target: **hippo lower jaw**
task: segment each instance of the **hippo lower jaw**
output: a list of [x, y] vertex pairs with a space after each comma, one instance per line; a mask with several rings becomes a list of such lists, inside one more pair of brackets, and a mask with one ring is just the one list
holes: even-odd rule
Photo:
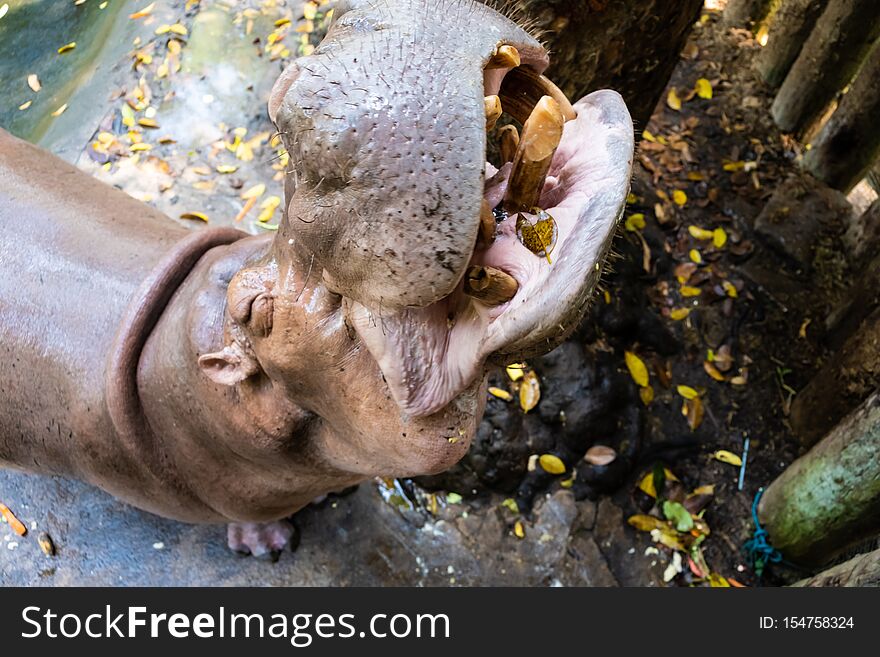
[[[375, 359], [401, 412], [412, 417], [429, 416], [445, 407], [483, 374], [486, 361], [507, 362], [549, 351], [571, 333], [584, 314], [602, 270], [603, 263], [624, 208], [629, 187], [634, 147], [632, 122], [622, 98], [613, 91], [597, 91], [573, 105], [579, 116], [566, 124], [540, 197], [540, 206], [556, 221], [557, 239], [550, 258], [531, 252], [518, 237], [515, 218], [511, 217], [497, 225], [495, 239], [489, 246], [478, 241], [468, 265], [496, 268], [514, 278], [518, 287], [514, 296], [504, 304], [492, 306], [465, 294], [463, 279], [450, 295], [425, 307], [392, 311], [367, 307], [356, 301], [344, 299], [346, 316]], [[504, 166], [498, 173], [488, 164], [484, 195], [489, 207], [495, 207], [505, 195], [510, 166]]]

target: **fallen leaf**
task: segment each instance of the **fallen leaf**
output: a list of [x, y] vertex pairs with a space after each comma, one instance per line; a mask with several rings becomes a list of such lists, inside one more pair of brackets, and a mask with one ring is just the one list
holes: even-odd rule
[[632, 378], [639, 386], [644, 387], [648, 385], [649, 381], [649, 376], [647, 368], [642, 360], [634, 353], [629, 351], [625, 351], [625, 362]]
[[525, 363], [513, 363], [505, 367], [507, 375], [511, 381], [515, 382], [521, 379], [524, 375]]
[[129, 15], [129, 19], [137, 19], [148, 16], [152, 12], [155, 7], [155, 1], [146, 6], [140, 10]]
[[513, 398], [512, 394], [506, 390], [500, 388], [494, 387], [489, 387], [488, 392], [495, 397], [504, 401], [511, 401]]
[[534, 408], [540, 400], [541, 393], [540, 388], [540, 384], [537, 374], [533, 371], [529, 371], [523, 378], [520, 384], [519, 395], [520, 405], [523, 411], [527, 413]]
[[703, 99], [712, 99], [713, 95], [713, 89], [711, 84], [706, 78], [701, 78], [696, 81], [695, 90], [697, 96]]
[[142, 118], [138, 119], [138, 124], [146, 128], [155, 129], [159, 128], [158, 123], [152, 118]]
[[72, 50], [76, 47], [76, 42], [71, 42], [58, 48], [58, 54], [62, 54]]
[[678, 385], [677, 390], [678, 394], [688, 400], [692, 400], [698, 398], [699, 394], [696, 390], [691, 387], [684, 385]]
[[677, 531], [682, 532], [689, 532], [694, 526], [694, 521], [690, 514], [681, 503], [668, 500], [665, 500], [662, 506], [663, 513], [666, 518], [673, 523]]
[[141, 142], [135, 143], [130, 146], [129, 150], [133, 152], [137, 152], [148, 151], [152, 149], [152, 145], [148, 143]]
[[681, 108], [681, 101], [677, 94], [676, 90], [673, 86], [668, 93], [666, 101], [668, 106], [675, 111], [679, 111]]
[[209, 222], [208, 216], [203, 213], [199, 212], [187, 212], [180, 215], [180, 219], [199, 220], [205, 222]]
[[28, 109], [31, 105], [33, 101], [29, 100], [19, 106], [18, 109], [21, 111]]
[[632, 232], [644, 229], [646, 225], [644, 214], [640, 213], [635, 213], [628, 217], [625, 222], [625, 230]]
[[8, 3], [4, 3], [0, 8], [0, 19], [2, 19], [7, 13], [9, 9], [9, 7]]
[[38, 76], [35, 74], [30, 74], [27, 78], [27, 83], [31, 90], [35, 92], [39, 92], [42, 88]]
[[46, 556], [53, 556], [55, 553], [55, 548], [54, 543], [48, 533], [42, 532], [38, 538], [38, 543], [41, 549]]
[[588, 449], [584, 457], [584, 460], [592, 465], [599, 466], [608, 465], [616, 459], [617, 455], [616, 451], [610, 447], [602, 445], [595, 445]]
[[686, 205], [688, 199], [687, 195], [684, 191], [680, 190], [674, 190], [672, 196], [673, 201], [679, 206], [683, 206]]
[[684, 413], [689, 427], [692, 431], [696, 431], [702, 423], [704, 415], [704, 406], [701, 399], [698, 397], [691, 400], [686, 400], [684, 406]]
[[676, 321], [680, 321], [688, 317], [690, 310], [689, 308], [677, 308], [670, 311], [670, 318]]
[[653, 401], [654, 397], [654, 391], [652, 385], [647, 385], [639, 388], [640, 397], [643, 403], [647, 406]]
[[684, 285], [680, 287], [680, 292], [683, 297], [691, 297], [698, 296], [702, 293], [700, 288]]
[[550, 474], [557, 475], [566, 473], [566, 467], [563, 461], [558, 456], [551, 454], [544, 454], [539, 457], [538, 462], [542, 469]]
[[513, 513], [518, 514], [519, 512], [519, 508], [517, 502], [512, 498], [507, 498], [501, 502], [501, 506], [503, 506]]
[[727, 450], [718, 450], [711, 455], [718, 461], [738, 467], [742, 466], [742, 460], [740, 456]]
[[727, 295], [732, 298], [738, 298], [738, 292], [735, 286], [729, 281], [726, 280], [722, 282], [722, 287]]
[[718, 227], [714, 230], [712, 234], [713, 244], [716, 248], [722, 248], [726, 243], [728, 238], [726, 233], [723, 228]]
[[639, 531], [649, 532], [655, 529], [668, 528], [668, 526], [666, 522], [656, 517], [645, 514], [637, 514], [627, 518], [627, 523]]
[[[650, 497], [655, 498], [657, 497], [656, 489], [654, 481], [655, 478], [653, 470], [645, 474], [639, 482], [637, 487]], [[678, 482], [679, 480], [675, 474], [669, 469], [664, 467], [662, 471], [665, 479], [669, 481]]]
[[54, 111], [51, 114], [52, 117], [57, 117], [64, 113], [68, 107], [68, 103], [64, 103], [66, 104], [63, 104]]
[[256, 204], [257, 196], [252, 196], [247, 199], [245, 204], [242, 209], [235, 218], [235, 222], [240, 222], [254, 206]]
[[247, 199], [256, 198], [262, 195], [266, 190], [266, 185], [263, 183], [259, 183], [249, 188], [241, 194], [240, 198], [247, 200]]
[[714, 364], [708, 361], [703, 361], [703, 367], [706, 373], [712, 378], [717, 381], [721, 382], [725, 381], [725, 377], [721, 373], [715, 366]]
[[229, 174], [237, 172], [238, 167], [234, 165], [218, 165], [216, 168], [217, 172], [223, 174]]
[[703, 240], [708, 240], [713, 239], [714, 232], [697, 226], [691, 225], [688, 229], [689, 234], [696, 239]]
[[517, 538], [522, 539], [525, 537], [525, 530], [523, 525], [521, 521], [517, 520], [514, 525], [514, 533]]
[[179, 23], [175, 23], [169, 27], [169, 31], [173, 33], [178, 35], [185, 36], [188, 34], [187, 28], [183, 25]]
[[446, 502], [449, 504], [459, 504], [464, 500], [460, 494], [454, 492], [450, 492], [446, 494]]
[[25, 536], [27, 533], [27, 529], [24, 525], [6, 505], [0, 503], [0, 514], [6, 521], [15, 533], [21, 536]]
[[709, 579], [710, 587], [715, 588], [724, 588], [732, 586], [725, 578], [719, 574], [714, 572], [709, 574]]
[[696, 249], [691, 249], [689, 252], [689, 257], [691, 261], [697, 264], [702, 264], [703, 260], [700, 252]]

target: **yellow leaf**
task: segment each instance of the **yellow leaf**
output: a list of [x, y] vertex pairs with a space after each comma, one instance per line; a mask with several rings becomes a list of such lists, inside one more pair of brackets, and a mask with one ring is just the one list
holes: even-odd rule
[[148, 128], [155, 129], [159, 128], [158, 123], [153, 119], [144, 117], [139, 119], [138, 122], [141, 126]]
[[63, 104], [54, 111], [51, 114], [52, 117], [57, 117], [64, 113], [68, 107], [68, 103], [64, 103], [66, 104]]
[[182, 219], [199, 220], [207, 223], [209, 221], [208, 217], [204, 213], [198, 212], [187, 212], [180, 215], [181, 220]]
[[681, 190], [674, 190], [672, 197], [674, 202], [679, 206], [684, 206], [687, 202], [688, 198], [685, 192]]
[[317, 14], [318, 4], [312, 1], [310, 1], [305, 3], [304, 8], [304, 18], [307, 20], [314, 20]]
[[626, 350], [625, 355], [625, 362], [632, 378], [639, 386], [644, 387], [649, 384], [649, 376], [647, 368], [643, 361], [634, 353]]
[[[653, 472], [650, 471], [639, 480], [638, 488], [651, 497], [656, 499], [657, 495], [654, 485]], [[670, 470], [664, 467], [664, 475], [666, 480], [673, 481], [679, 481], [676, 475]]]
[[501, 506], [503, 506], [513, 513], [519, 513], [519, 508], [517, 502], [512, 498], [507, 498], [501, 502]]
[[701, 289], [696, 287], [684, 285], [680, 287], [680, 292], [683, 297], [690, 297], [699, 296], [701, 293]]
[[76, 42], [71, 42], [69, 43], [64, 45], [59, 48], [58, 47], [57, 53], [62, 54], [69, 51], [74, 49], [76, 46]]
[[524, 527], [521, 521], [517, 520], [514, 526], [514, 533], [517, 538], [522, 539], [525, 537], [525, 532]]
[[704, 369], [709, 376], [715, 380], [723, 382], [725, 379], [718, 369], [709, 361], [704, 361], [703, 364]]
[[241, 198], [244, 199], [256, 198], [262, 195], [266, 190], [266, 184], [260, 183], [249, 188], [241, 194]]
[[688, 180], [692, 181], [697, 182], [705, 180], [705, 177], [701, 172], [688, 172], [687, 176]]
[[706, 78], [701, 78], [696, 81], [695, 87], [696, 95], [703, 99], [712, 99], [713, 95], [713, 89], [711, 84]]
[[237, 172], [238, 167], [233, 165], [218, 165], [216, 168], [217, 172], [223, 174], [229, 174]]
[[745, 168], [745, 161], [730, 161], [723, 164], [723, 170], [727, 172], [736, 172], [741, 170]]
[[689, 308], [677, 308], [670, 311], [670, 318], [675, 321], [680, 321], [688, 317], [690, 310]]
[[639, 388], [640, 397], [643, 403], [647, 406], [653, 401], [654, 397], [654, 391], [652, 386], [649, 385]]
[[701, 240], [706, 240], [713, 239], [714, 232], [697, 226], [691, 225], [688, 229], [689, 234], [696, 239]]
[[147, 143], [139, 142], [141, 143], [134, 143], [129, 147], [132, 152], [147, 151], [152, 150], [152, 145]]
[[510, 401], [514, 398], [509, 391], [496, 387], [489, 387], [488, 392], [495, 397], [500, 399], [504, 401]]
[[644, 214], [640, 213], [629, 215], [625, 222], [625, 230], [632, 232], [639, 230], [644, 229], [646, 225], [645, 221]]
[[656, 138], [655, 137], [650, 131], [646, 130], [644, 130], [642, 134], [643, 138], [647, 141], [652, 142], [656, 142]]
[[735, 286], [729, 281], [726, 280], [722, 282], [722, 287], [727, 295], [732, 298], [737, 298], [738, 292]]
[[626, 199], [627, 204], [634, 204], [638, 202], [638, 198], [634, 193], [630, 192], [627, 197], [627, 201]]
[[541, 394], [540, 385], [537, 375], [533, 370], [525, 374], [520, 384], [519, 395], [520, 405], [524, 412], [528, 412], [534, 408], [539, 402]]
[[723, 228], [717, 228], [712, 232], [713, 245], [717, 248], [722, 248], [726, 244], [727, 240], [727, 235]]
[[684, 385], [677, 385], [677, 392], [683, 397], [688, 400], [692, 400], [699, 397], [699, 393], [694, 389], [688, 386]]
[[542, 469], [550, 474], [557, 475], [566, 473], [566, 467], [563, 461], [558, 457], [552, 454], [544, 454], [539, 457], [539, 463]]
[[691, 249], [689, 252], [689, 256], [692, 261], [697, 264], [702, 264], [703, 260], [700, 252], [696, 249]]
[[676, 89], [672, 88], [668, 93], [666, 101], [668, 106], [672, 109], [676, 111], [681, 110], [681, 101], [677, 94]]
[[38, 93], [41, 89], [41, 84], [36, 74], [30, 74], [27, 78], [27, 83], [31, 90]]
[[148, 16], [152, 12], [154, 8], [156, 3], [154, 2], [144, 7], [140, 10], [130, 14], [129, 19], [137, 19]]
[[709, 576], [709, 582], [711, 588], [722, 588], [731, 587], [730, 583], [724, 577], [717, 573], [712, 572]]
[[713, 457], [717, 460], [738, 467], [742, 465], [741, 457], [727, 450], [719, 450], [713, 453]]
[[167, 24], [163, 24], [156, 28], [154, 32], [156, 35], [160, 35], [168, 33], [171, 29], [171, 25]]
[[645, 514], [637, 514], [627, 518], [627, 523], [639, 531], [649, 532], [655, 529], [659, 529], [668, 527], [666, 522], [656, 517]]
[[515, 382], [522, 378], [524, 374], [525, 363], [512, 363], [506, 367], [506, 372], [510, 380]]
[[284, 17], [286, 18], [281, 18], [276, 20], [274, 23], [275, 27], [280, 27], [291, 23], [291, 19]]
[[33, 101], [29, 100], [19, 106], [18, 109], [21, 111], [28, 109], [31, 105]]
[[169, 31], [173, 33], [178, 35], [185, 36], [188, 34], [187, 28], [183, 25], [179, 23], [175, 23], [169, 27]]

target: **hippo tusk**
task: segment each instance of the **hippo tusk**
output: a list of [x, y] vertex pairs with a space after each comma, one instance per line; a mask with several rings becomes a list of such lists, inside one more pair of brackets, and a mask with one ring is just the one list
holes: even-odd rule
[[545, 96], [550, 96], [558, 103], [565, 121], [569, 121], [577, 118], [577, 113], [566, 96], [551, 80], [526, 67], [512, 69], [504, 78], [499, 93], [504, 109], [520, 123], [525, 123], [539, 99]]
[[520, 136], [517, 128], [513, 125], [508, 125], [501, 128], [498, 133], [499, 148], [502, 165], [514, 160], [520, 141]]
[[486, 128], [487, 132], [493, 129], [497, 121], [500, 117], [502, 113], [502, 105], [500, 99], [497, 95], [492, 95], [484, 97], [484, 105], [486, 117]]
[[517, 49], [510, 45], [503, 45], [498, 47], [490, 58], [485, 67], [486, 70], [497, 69], [506, 69], [519, 67], [521, 63], [521, 58]]
[[469, 269], [465, 279], [464, 290], [465, 294], [489, 306], [498, 306], [511, 300], [515, 295], [518, 289], [518, 283], [513, 277], [501, 270], [490, 266], [474, 266]]
[[524, 123], [519, 145], [515, 156], [507, 190], [504, 201], [504, 208], [511, 213], [529, 211], [539, 204], [540, 197], [553, 156], [562, 138], [565, 121], [561, 108], [557, 101], [548, 95], [540, 99], [529, 117]]
[[485, 198], [481, 201], [480, 226], [480, 236], [483, 242], [487, 245], [491, 245], [495, 241], [496, 223], [494, 213]]

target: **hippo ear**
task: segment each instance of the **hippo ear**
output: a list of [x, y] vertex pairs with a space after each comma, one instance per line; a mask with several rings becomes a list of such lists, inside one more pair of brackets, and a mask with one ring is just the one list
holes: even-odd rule
[[237, 384], [255, 374], [259, 371], [259, 366], [256, 360], [242, 349], [239, 345], [235, 343], [225, 347], [220, 351], [200, 356], [198, 362], [202, 372], [216, 384], [231, 386]]

